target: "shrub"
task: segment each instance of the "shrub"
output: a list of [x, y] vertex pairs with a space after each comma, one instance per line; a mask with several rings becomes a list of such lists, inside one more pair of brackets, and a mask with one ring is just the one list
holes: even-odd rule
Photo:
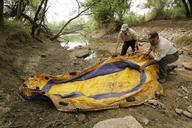
[[128, 23], [130, 27], [131, 26], [134, 26], [139, 25], [147, 21], [145, 17], [145, 16], [136, 15], [132, 13], [129, 13], [129, 14], [123, 17], [123, 21], [124, 23]]
[[181, 36], [176, 39], [176, 44], [180, 45], [181, 46], [192, 46], [192, 34], [186, 34], [182, 36]]
[[186, 13], [184, 7], [175, 7], [170, 9], [164, 10], [164, 14], [166, 18], [167, 17], [169, 19], [184, 19], [186, 17]]
[[11, 19], [5, 19], [7, 18], [4, 19], [5, 25], [6, 25], [18, 28], [26, 32], [30, 32], [31, 28], [30, 29], [30, 25], [25, 24], [21, 21], [17, 20], [14, 20], [10, 18]]

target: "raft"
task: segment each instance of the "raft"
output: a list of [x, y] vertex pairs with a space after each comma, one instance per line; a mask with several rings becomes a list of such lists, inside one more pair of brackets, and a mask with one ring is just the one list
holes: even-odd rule
[[110, 57], [92, 66], [81, 71], [73, 72], [67, 72], [60, 75], [55, 76], [46, 74], [38, 74], [28, 78], [24, 83], [19, 89], [20, 94], [27, 100], [50, 100], [55, 106], [59, 111], [69, 112], [90, 111], [94, 111], [108, 109], [112, 109], [122, 107], [136, 106], [144, 103], [151, 99], [155, 99], [156, 94], [161, 95], [163, 94], [163, 89], [157, 80], [158, 78], [158, 65], [152, 65], [146, 68], [142, 71], [138, 70], [139, 66], [149, 61], [149, 58], [145, 58], [135, 55], [133, 56], [124, 56]]

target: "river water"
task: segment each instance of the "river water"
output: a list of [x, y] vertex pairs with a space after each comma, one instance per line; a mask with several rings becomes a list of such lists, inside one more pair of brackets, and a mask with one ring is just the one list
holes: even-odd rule
[[[83, 35], [79, 33], [72, 33], [74, 34], [69, 34], [61, 36], [59, 39], [61, 47], [65, 48], [63, 49], [72, 50], [70, 51], [74, 50], [79, 49], [77, 50], [82, 49], [91, 49], [90, 52], [89, 56], [84, 59], [87, 60], [91, 60], [89, 59], [99, 58], [105, 54], [105, 53], [98, 52], [95, 48], [96, 46], [101, 45], [106, 45], [104, 44], [109, 43], [109, 41], [103, 40], [96, 40], [88, 38], [87, 38]], [[107, 55], [108, 54], [106, 50]]]

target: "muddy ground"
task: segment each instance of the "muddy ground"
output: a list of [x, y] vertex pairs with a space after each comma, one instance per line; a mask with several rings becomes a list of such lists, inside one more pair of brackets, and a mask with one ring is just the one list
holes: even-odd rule
[[[168, 82], [162, 85], [166, 94], [158, 99], [161, 103], [165, 104], [165, 108], [154, 107], [147, 105], [143, 105], [136, 107], [132, 107], [124, 109], [104, 110], [106, 111], [79, 113], [66, 113], [57, 111], [55, 107], [51, 103], [42, 101], [34, 101], [32, 102], [23, 100], [18, 93], [18, 87], [22, 84], [23, 80], [31, 75], [42, 72], [56, 75], [68, 71], [73, 71], [80, 70], [97, 62], [103, 57], [107, 57], [113, 54], [116, 45], [115, 40], [116, 42], [117, 33], [106, 35], [101, 35], [102, 37], [101, 42], [105, 42], [106, 39], [108, 43], [98, 43], [88, 46], [88, 48], [97, 53], [99, 57], [89, 60], [85, 60], [81, 58], [77, 58], [74, 56], [75, 52], [81, 50], [82, 48], [75, 49], [69, 51], [62, 48], [58, 42], [51, 42], [44, 37], [44, 42], [39, 42], [33, 39], [30, 35], [23, 32], [17, 28], [6, 26], [2, 29], [1, 27], [0, 34], [0, 109], [0, 127], [3, 128], [62, 128], [73, 128], [77, 127], [82, 128], [92, 128], [94, 124], [100, 121], [111, 118], [122, 117], [129, 115], [131, 115], [137, 119], [141, 123], [144, 128], [192, 128], [192, 120], [184, 115], [180, 115], [175, 112], [175, 108], [179, 108], [186, 110], [189, 105], [192, 105], [192, 71], [185, 70], [182, 65], [185, 62], [191, 62], [192, 58], [190, 55], [190, 48], [176, 44], [183, 53], [177, 62], [178, 66], [176, 70], [176, 74], [169, 75]], [[159, 31], [161, 35], [175, 42], [176, 37], [186, 34], [192, 33], [192, 21], [153, 21], [133, 28], [140, 33], [140, 41], [145, 41], [145, 36], [147, 32], [154, 30]], [[141, 48], [145, 49], [149, 45], [144, 42], [141, 42]], [[150, 122], [146, 123], [146, 118]]]

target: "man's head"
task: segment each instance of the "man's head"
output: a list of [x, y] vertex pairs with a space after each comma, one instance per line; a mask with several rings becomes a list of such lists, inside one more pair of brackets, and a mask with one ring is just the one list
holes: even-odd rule
[[126, 31], [127, 31], [129, 27], [128, 28], [128, 24], [123, 24], [121, 28], [121, 31], [125, 32]]
[[157, 32], [151, 32], [148, 34], [148, 38], [151, 45], [157, 45], [159, 41], [159, 36]]

